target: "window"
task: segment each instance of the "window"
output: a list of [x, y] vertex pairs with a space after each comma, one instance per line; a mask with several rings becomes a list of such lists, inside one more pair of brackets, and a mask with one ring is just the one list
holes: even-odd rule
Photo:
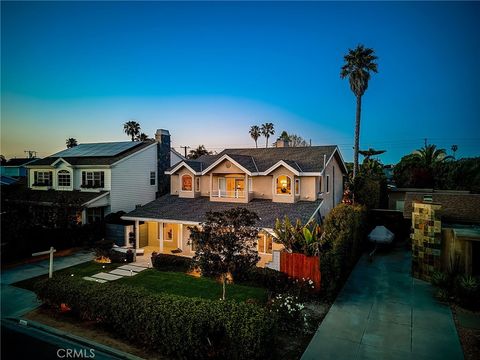
[[103, 188], [104, 186], [104, 172], [102, 171], [82, 171], [82, 186], [80, 187], [87, 188]]
[[252, 177], [249, 177], [248, 180], [248, 189], [251, 194], [253, 191], [253, 181]]
[[189, 175], [183, 175], [182, 178], [182, 191], [192, 191], [192, 177]]
[[163, 240], [166, 241], [171, 241], [175, 240], [176, 242], [178, 235], [178, 226], [177, 224], [165, 223], [163, 225]]
[[156, 183], [156, 174], [153, 170], [153, 172], [150, 172], [150, 185], [155, 185]]
[[272, 236], [264, 234], [259, 234], [258, 239], [258, 252], [262, 254], [272, 254], [272, 250], [273, 242]]
[[291, 194], [291, 178], [285, 175], [282, 175], [277, 178], [276, 183], [276, 193], [279, 194], [287, 195]]
[[298, 179], [295, 179], [295, 195], [298, 195], [299, 197], [300, 193], [300, 179], [296, 178]]
[[35, 171], [34, 174], [34, 182], [33, 186], [51, 186], [52, 184], [52, 172], [50, 171]]
[[326, 193], [329, 193], [329, 175], [327, 175], [326, 178]]
[[87, 223], [90, 224], [102, 221], [104, 216], [104, 209], [101, 207], [97, 207], [99, 208], [88, 208], [86, 209]]
[[58, 186], [61, 187], [70, 187], [71, 185], [71, 179], [70, 174], [69, 172], [65, 170], [62, 170], [58, 172]]
[[195, 180], [195, 190], [196, 192], [200, 192], [200, 177], [196, 177]]

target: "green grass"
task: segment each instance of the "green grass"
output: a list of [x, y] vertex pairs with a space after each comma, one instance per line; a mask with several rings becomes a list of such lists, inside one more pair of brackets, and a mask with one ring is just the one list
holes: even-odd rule
[[[54, 277], [57, 275], [61, 274], [72, 275], [80, 277], [91, 276], [100, 272], [108, 272], [124, 264], [102, 264], [91, 261], [63, 269], [62, 270], [54, 271], [53, 276]], [[34, 284], [40, 280], [47, 278], [49, 274], [45, 274], [40, 276], [24, 280], [13, 284], [13, 286], [23, 288], [29, 290], [33, 290]]]
[[[189, 297], [199, 297], [207, 299], [217, 300], [221, 298], [222, 292], [222, 285], [213, 279], [202, 277], [199, 278], [179, 272], [167, 272], [154, 269], [148, 269], [136, 275], [117, 280], [117, 283], [125, 284], [134, 287], [141, 287], [153, 292], [162, 292]], [[264, 288], [232, 284], [227, 284], [226, 291], [226, 299], [242, 302], [249, 299], [253, 299], [262, 304], [266, 302], [267, 298], [267, 294]]]

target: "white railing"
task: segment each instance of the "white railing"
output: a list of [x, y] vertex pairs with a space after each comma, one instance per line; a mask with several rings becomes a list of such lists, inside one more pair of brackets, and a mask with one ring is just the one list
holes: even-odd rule
[[212, 197], [225, 198], [245, 198], [245, 191], [243, 190], [233, 190], [229, 191], [223, 190], [216, 189], [212, 190], [211, 195]]

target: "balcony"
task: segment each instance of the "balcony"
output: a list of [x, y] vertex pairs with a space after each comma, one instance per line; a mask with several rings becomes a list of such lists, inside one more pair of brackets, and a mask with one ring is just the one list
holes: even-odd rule
[[233, 190], [229, 191], [227, 190], [213, 189], [211, 193], [211, 197], [216, 198], [229, 198], [244, 199], [247, 193], [243, 190]]

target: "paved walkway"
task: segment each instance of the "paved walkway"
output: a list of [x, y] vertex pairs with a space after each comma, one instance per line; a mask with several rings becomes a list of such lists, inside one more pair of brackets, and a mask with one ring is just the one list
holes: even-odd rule
[[124, 265], [117, 268], [107, 273], [105, 272], [101, 272], [91, 276], [82, 277], [86, 280], [103, 283], [120, 279], [123, 277], [129, 277], [134, 276], [142, 271], [146, 270], [147, 266], [140, 265], [135, 263], [137, 265]]
[[369, 263], [366, 256], [362, 257], [302, 356], [302, 360], [313, 359], [402, 359], [433, 359], [463, 359], [463, 354], [450, 308], [437, 302], [433, 296], [433, 289], [431, 284], [410, 277], [411, 256], [409, 251], [397, 249], [387, 254], [377, 253], [373, 261]]

